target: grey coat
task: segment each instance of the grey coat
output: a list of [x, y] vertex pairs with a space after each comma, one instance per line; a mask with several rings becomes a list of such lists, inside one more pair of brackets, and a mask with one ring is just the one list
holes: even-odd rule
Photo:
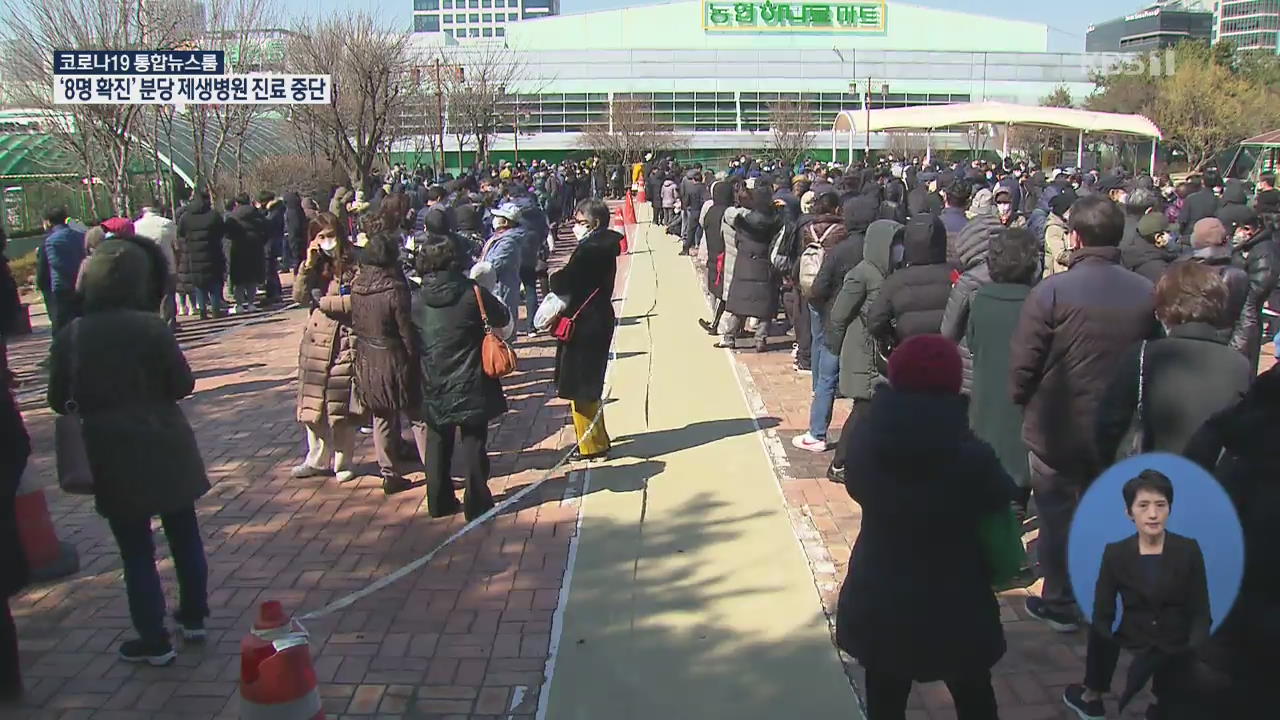
[[882, 283], [891, 271], [891, 257], [893, 242], [901, 240], [903, 225], [891, 220], [878, 220], [871, 225], [866, 234], [863, 260], [845, 274], [842, 286], [833, 301], [829, 313], [826, 340], [829, 351], [840, 354], [839, 390], [843, 396], [857, 400], [869, 400], [883, 379], [877, 369], [875, 344], [871, 335], [867, 330], [867, 314], [879, 293]]
[[958, 343], [963, 366], [962, 394], [969, 394], [972, 386], [973, 364], [966, 336], [970, 309], [973, 297], [979, 288], [992, 282], [986, 260], [990, 240], [1002, 230], [1003, 226], [995, 215], [981, 214], [971, 220], [957, 237], [956, 250], [962, 274], [951, 290], [941, 323], [941, 334]]

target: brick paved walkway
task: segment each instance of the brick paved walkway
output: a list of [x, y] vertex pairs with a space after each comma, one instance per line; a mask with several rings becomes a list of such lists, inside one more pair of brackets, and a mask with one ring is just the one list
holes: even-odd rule
[[[427, 518], [421, 487], [386, 499], [382, 493], [369, 437], [361, 435], [356, 456], [365, 475], [343, 486], [331, 478], [294, 480], [287, 474], [305, 450], [301, 427], [293, 420], [298, 336], [305, 316], [302, 310], [191, 323], [182, 331], [184, 348], [198, 379], [195, 395], [182, 404], [196, 431], [215, 488], [197, 504], [210, 565], [210, 637], [204, 646], [182, 646], [176, 664], [166, 668], [127, 665], [115, 657], [115, 646], [131, 632], [116, 546], [89, 500], [47, 491], [59, 537], [78, 547], [83, 570], [65, 581], [32, 587], [13, 600], [28, 693], [21, 707], [0, 708], [0, 718], [116, 720], [179, 718], [189, 720], [238, 717], [239, 642], [263, 600], [276, 599], [295, 611], [315, 610], [393, 571], [434, 548], [465, 524], [461, 515], [439, 521]], [[578, 517], [564, 469], [507, 512], [465, 536], [406, 579], [329, 616], [307, 623], [325, 708], [330, 717], [439, 718], [530, 718], [537, 700], [570, 539]], [[520, 341], [520, 372], [505, 382], [511, 408], [490, 433], [494, 493], [498, 501], [546, 475], [574, 437], [566, 405], [553, 397], [554, 340]], [[51, 417], [34, 364], [44, 355], [48, 331], [15, 342], [10, 355], [24, 383], [20, 396], [35, 449], [31, 470], [51, 480]], [[173, 608], [177, 584], [160, 533], [159, 567]]]

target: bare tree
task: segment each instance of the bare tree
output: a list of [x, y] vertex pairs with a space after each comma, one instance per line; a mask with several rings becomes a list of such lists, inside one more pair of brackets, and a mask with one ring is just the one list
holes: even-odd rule
[[608, 161], [628, 164], [641, 160], [646, 152], [679, 148], [687, 144], [688, 137], [675, 133], [670, 125], [658, 121], [651, 105], [641, 101], [623, 96], [614, 98], [610, 104], [607, 120], [588, 124], [581, 135], [580, 144], [584, 149], [589, 149]]
[[889, 152], [899, 158], [924, 157], [928, 150], [928, 135], [922, 132], [906, 131], [888, 131], [886, 133]]
[[301, 105], [292, 107], [293, 126], [313, 149], [344, 169], [352, 187], [362, 187], [383, 152], [394, 141], [396, 119], [402, 115], [409, 93], [412, 64], [408, 32], [389, 30], [365, 11], [343, 13], [322, 21], [303, 21], [289, 40], [287, 64], [293, 72], [304, 74], [329, 74], [332, 79], [332, 96], [329, 105]]
[[449, 49], [444, 52], [441, 63], [450, 69], [443, 76], [447, 106], [447, 125], [459, 143], [459, 149], [470, 143], [475, 149], [477, 162], [486, 163], [494, 140], [500, 132], [510, 132], [515, 114], [519, 112], [517, 100], [518, 93], [537, 93], [540, 89], [540, 82], [532, 76], [520, 53], [504, 44], [484, 43]]
[[778, 162], [785, 167], [793, 167], [800, 158], [811, 149], [816, 128], [808, 105], [794, 100], [785, 99], [772, 102], [769, 106], [769, 117], [770, 137], [766, 148]]
[[[8, 83], [17, 103], [45, 113], [44, 129], [55, 137], [61, 147], [80, 162], [87, 179], [99, 178], [109, 189], [114, 211], [125, 215], [131, 211], [128, 175], [138, 135], [145, 124], [144, 106], [133, 104], [54, 106], [49, 90], [54, 84], [53, 51], [80, 48], [107, 50], [173, 49], [189, 27], [190, 16], [159, 3], [136, 0], [12, 0], [3, 23], [9, 37], [22, 39], [11, 45], [7, 73], [21, 81]], [[90, 191], [91, 210], [97, 214], [96, 199]]]

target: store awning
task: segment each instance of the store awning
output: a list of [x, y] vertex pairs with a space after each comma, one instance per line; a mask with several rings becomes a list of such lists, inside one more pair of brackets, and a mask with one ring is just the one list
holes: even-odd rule
[[1244, 146], [1263, 146], [1280, 145], [1280, 129], [1276, 129], [1261, 134], [1243, 141], [1240, 144]]
[[[869, 130], [874, 131], [905, 130], [932, 130], [957, 126], [979, 124], [1015, 125], [1065, 129], [1094, 133], [1117, 133], [1159, 139], [1163, 137], [1158, 127], [1144, 116], [994, 102], [980, 102], [943, 105], [928, 105], [874, 110], [870, 111]], [[864, 132], [868, 130], [867, 110], [842, 110], [837, 116], [833, 125], [833, 132]]]

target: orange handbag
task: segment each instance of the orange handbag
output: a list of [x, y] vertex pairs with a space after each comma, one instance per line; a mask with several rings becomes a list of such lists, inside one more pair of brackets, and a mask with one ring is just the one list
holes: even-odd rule
[[488, 376], [495, 379], [504, 377], [516, 371], [517, 359], [512, 348], [503, 340], [496, 335], [489, 321], [485, 307], [481, 288], [476, 284], [473, 288], [483, 322], [485, 334], [481, 346], [481, 358], [483, 371]]

